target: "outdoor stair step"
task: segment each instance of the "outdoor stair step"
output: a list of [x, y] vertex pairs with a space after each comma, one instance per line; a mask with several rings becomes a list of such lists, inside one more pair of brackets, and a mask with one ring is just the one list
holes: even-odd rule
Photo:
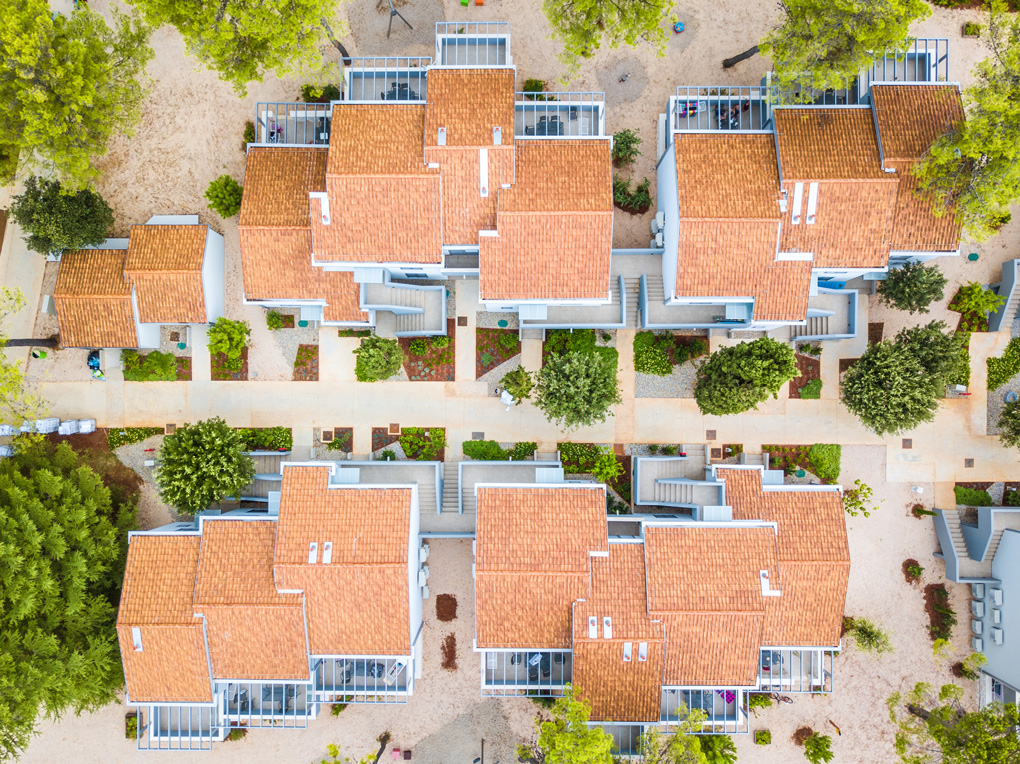
[[544, 340], [544, 329], [538, 328], [525, 328], [522, 333], [521, 338], [524, 339], [531, 339]]
[[445, 513], [451, 512], [455, 513], [459, 512], [458, 502], [459, 492], [459, 477], [458, 464], [455, 462], [446, 462], [443, 466], [443, 485], [442, 512]]

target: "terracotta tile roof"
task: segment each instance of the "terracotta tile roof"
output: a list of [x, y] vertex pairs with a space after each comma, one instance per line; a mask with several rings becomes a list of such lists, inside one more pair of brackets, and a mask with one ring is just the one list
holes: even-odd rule
[[623, 641], [614, 639], [609, 641], [585, 641], [575, 644], [572, 657], [572, 683], [579, 697], [591, 704], [591, 721], [657, 722], [660, 714], [663, 656], [663, 642], [659, 640], [649, 642], [647, 661], [638, 661], [638, 644], [633, 645], [633, 659], [629, 662], [623, 662]]
[[[326, 170], [327, 176], [403, 176], [428, 174], [423, 153], [425, 106], [418, 104], [357, 104], [345, 103], [334, 105], [333, 112], [328, 161]], [[432, 74], [429, 78], [429, 90], [432, 90]]]
[[500, 190], [499, 213], [513, 212], [613, 212], [611, 146], [609, 140], [530, 140], [516, 143], [515, 181], [512, 188]]
[[911, 85], [876, 85], [871, 88], [871, 96], [882, 146], [882, 152], [887, 164], [892, 160], [914, 160], [922, 157], [940, 136], [954, 130], [965, 118], [959, 85], [941, 84]]
[[513, 69], [434, 69], [429, 72], [425, 111], [425, 147], [438, 146], [438, 128], [446, 128], [446, 146], [469, 146], [480, 147], [493, 145], [493, 127], [501, 127], [503, 144], [513, 144], [514, 124], [515, 75]]
[[647, 587], [645, 571], [645, 550], [642, 544], [610, 543], [608, 557], [596, 557], [591, 559], [590, 593], [574, 605], [574, 642], [588, 639], [587, 620], [589, 616], [596, 616], [600, 625], [600, 639], [602, 618], [607, 616], [612, 618], [614, 639], [627, 640], [663, 639], [662, 625], [649, 618], [647, 606]]
[[934, 200], [930, 195], [921, 191], [911, 170], [912, 161], [898, 161], [886, 160], [887, 166], [894, 168], [900, 180], [895, 209], [891, 246], [892, 251], [931, 252], [954, 252], [959, 249], [962, 232], [962, 225], [956, 215], [951, 212], [940, 217], [936, 216], [933, 211]]
[[300, 596], [290, 594], [282, 595], [277, 592], [273, 572], [274, 547], [277, 542], [277, 521], [254, 521], [231, 519], [206, 520], [203, 524], [201, 553], [194, 589], [194, 601], [196, 610], [208, 605], [300, 605]]
[[134, 225], [131, 229], [126, 261], [124, 268], [125, 272], [152, 272], [161, 273], [169, 271], [200, 272], [203, 264], [208, 225]]
[[325, 192], [325, 177], [327, 150], [318, 148], [254, 147], [249, 150], [246, 164], [242, 202], [238, 224], [242, 229], [251, 226], [263, 227], [304, 228], [309, 227], [309, 192]]
[[62, 344], [67, 347], [116, 347], [133, 348], [137, 345], [130, 283], [124, 278], [123, 268], [126, 256], [126, 250], [80, 250], [64, 253], [60, 262], [54, 296]]
[[662, 616], [667, 636], [663, 684], [669, 686], [753, 686], [756, 681], [763, 626], [766, 616], [762, 613], [689, 613]]
[[680, 220], [676, 297], [706, 297], [747, 296], [755, 299], [754, 317], [761, 320], [802, 320], [806, 315], [811, 275], [811, 263], [802, 261], [777, 261], [777, 252], [780, 226], [775, 220]]
[[211, 605], [201, 608], [206, 619], [209, 650], [214, 675], [217, 679], [266, 680], [308, 680], [310, 671], [303, 610], [301, 606], [233, 605]]
[[675, 139], [675, 156], [680, 218], [779, 219], [780, 184], [774, 139], [773, 135], [710, 135], [678, 134]]
[[206, 323], [207, 319], [201, 271], [193, 273], [132, 273], [127, 275], [135, 287], [140, 323]]
[[573, 602], [582, 598], [588, 593], [588, 573], [568, 573], [542, 572], [539, 576], [529, 572], [488, 572], [476, 570], [475, 582], [476, 638], [478, 647], [534, 649], [569, 649], [571, 645], [571, 611]]
[[[212, 702], [211, 683], [201, 620], [193, 614], [192, 596], [199, 555], [200, 538], [193, 536], [176, 536], [136, 535], [130, 541], [118, 616], [118, 631], [128, 693], [132, 700], [146, 702]], [[134, 651], [132, 627], [140, 628], [143, 650]]]
[[501, 186], [512, 182], [514, 170], [514, 149], [512, 145], [491, 146], [486, 149], [488, 170], [486, 185], [488, 196], [481, 196], [479, 149], [455, 147], [425, 148], [426, 161], [439, 164], [441, 170], [443, 241], [446, 245], [463, 245], [478, 246], [479, 230], [496, 230], [496, 210]]
[[327, 154], [326, 149], [282, 148], [251, 148], [248, 156], [239, 230], [245, 297], [250, 300], [295, 299], [326, 301], [324, 317], [327, 321], [366, 322], [369, 314], [360, 310], [360, 290], [350, 273], [328, 271], [311, 265], [312, 243], [309, 214], [309, 192], [325, 190], [325, 169]]
[[[894, 175], [883, 173], [882, 179], [862, 181], [819, 181], [816, 222], [810, 226], [803, 221], [797, 225], [792, 224], [793, 205], [792, 201], [783, 217], [780, 251], [786, 253], [798, 252], [813, 253], [812, 266], [841, 268], [884, 267], [888, 262], [897, 196], [898, 180]], [[790, 200], [794, 198], [794, 182], [783, 181]], [[805, 204], [808, 189], [804, 188]]]
[[869, 108], [784, 108], [774, 109], [774, 119], [783, 181], [853, 180], [882, 179], [887, 176], [882, 168], [872, 112]]
[[610, 295], [610, 264], [612, 244], [612, 213], [501, 213], [499, 217], [499, 236], [483, 236], [480, 241], [480, 295], [483, 300], [568, 299], [591, 299], [608, 300]]
[[768, 598], [761, 644], [765, 646], [787, 646], [794, 645], [835, 647], [839, 645], [849, 576], [850, 564], [848, 560], [836, 562], [781, 562], [780, 567], [780, 584], [782, 592], [780, 597]]

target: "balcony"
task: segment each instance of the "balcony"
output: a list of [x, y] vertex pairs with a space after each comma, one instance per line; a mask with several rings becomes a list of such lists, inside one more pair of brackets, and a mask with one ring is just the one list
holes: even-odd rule
[[762, 692], [809, 693], [828, 693], [832, 691], [833, 659], [836, 649], [763, 649], [760, 654], [759, 669], [759, 683]]
[[545, 92], [541, 93], [517, 92], [515, 106], [515, 138], [574, 137], [604, 137], [604, 92]]
[[245, 682], [228, 683], [220, 692], [220, 703], [223, 720], [230, 726], [300, 728], [305, 728], [311, 709], [310, 686], [306, 684]]
[[332, 104], [301, 103], [259, 102], [257, 106], [256, 121], [256, 145], [313, 146], [327, 147], [329, 142], [332, 114]]
[[323, 702], [360, 703], [407, 703], [410, 663], [408, 658], [327, 658], [321, 660], [315, 670], [315, 692], [316, 700]]
[[436, 65], [447, 67], [494, 67], [509, 66], [513, 64], [509, 48], [509, 26], [507, 22], [436, 22]]
[[571, 651], [544, 651], [538, 652], [487, 650], [482, 652], [482, 667], [483, 673], [481, 695], [488, 697], [519, 695], [550, 697], [562, 695], [563, 687], [571, 681], [572, 655]]
[[345, 67], [345, 83], [343, 101], [377, 103], [394, 101], [420, 103], [425, 102], [427, 87], [427, 69], [432, 63], [432, 57], [359, 57], [351, 59], [351, 63]]
[[670, 108], [672, 132], [708, 132], [719, 131], [752, 133], [771, 131], [771, 113], [767, 87], [705, 86], [679, 86], [675, 97], [670, 99]]
[[661, 698], [661, 721], [667, 725], [679, 723], [687, 718], [689, 711], [697, 709], [706, 713], [706, 718], [701, 730], [694, 734], [746, 733], [748, 729], [748, 718], [744, 703], [744, 691], [736, 688], [704, 689], [685, 689], [663, 688]]
[[151, 706], [146, 709], [138, 707], [137, 714], [136, 742], [138, 750], [166, 750], [179, 751], [210, 750], [212, 741], [222, 739], [223, 731], [216, 725], [213, 716], [215, 709], [210, 706]]

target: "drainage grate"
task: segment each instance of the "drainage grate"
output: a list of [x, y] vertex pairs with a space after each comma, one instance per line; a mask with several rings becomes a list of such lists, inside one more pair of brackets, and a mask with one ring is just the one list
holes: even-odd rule
[[964, 460], [965, 464], [964, 463], [965, 468], [973, 468], [974, 466], [974, 459], [972, 458], [967, 458]]
[[166, 435], [174, 434], [176, 430], [176, 424], [169, 423], [165, 425], [165, 429], [164, 431]]
[[472, 432], [472, 440], [484, 440], [485, 436], [484, 432]]
[[388, 434], [393, 435], [399, 435], [401, 430], [399, 423], [390, 423], [389, 426]]
[[457, 326], [468, 326], [468, 317], [464, 316], [459, 316], [457, 319]]
[[902, 449], [912, 449], [912, 439], [904, 438], [902, 441]]
[[711, 459], [722, 459], [722, 448], [712, 448], [710, 452]]
[[717, 435], [716, 430], [706, 430], [706, 440], [710, 441], [715, 440]]

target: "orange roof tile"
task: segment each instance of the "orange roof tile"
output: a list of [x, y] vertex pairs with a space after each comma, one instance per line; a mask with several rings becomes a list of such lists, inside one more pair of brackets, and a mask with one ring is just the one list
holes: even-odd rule
[[901, 85], [876, 85], [871, 88], [871, 96], [882, 147], [883, 156], [886, 162], [901, 160], [911, 161], [922, 157], [939, 137], [955, 130], [964, 119], [964, 111], [959, 86], [954, 84], [907, 84]]
[[768, 598], [761, 642], [762, 646], [824, 646], [835, 647], [840, 644], [842, 620], [848, 584], [850, 561], [832, 562], [781, 562], [779, 580], [782, 596]]
[[[418, 104], [358, 104], [344, 103], [334, 105], [330, 137], [329, 156], [326, 170], [327, 176], [403, 176], [428, 174], [423, 152], [425, 106]], [[432, 83], [430, 74], [429, 87], [431, 91]]]
[[710, 135], [678, 134], [675, 139], [675, 156], [680, 218], [779, 219], [780, 183], [774, 136], [770, 135]]
[[201, 608], [207, 622], [209, 653], [215, 678], [222, 680], [308, 680], [310, 672], [303, 608], [299, 604], [294, 606], [243, 605], [206, 605]]
[[143, 650], [134, 651], [132, 626], [120, 625], [117, 629], [121, 650], [128, 696], [131, 702], [146, 703], [212, 703], [212, 688], [205, 639], [201, 622], [194, 625], [168, 624], [139, 627]]
[[754, 317], [761, 320], [802, 320], [806, 315], [811, 275], [811, 262], [776, 260], [780, 227], [776, 220], [680, 220], [676, 297], [751, 297], [755, 299]]
[[309, 192], [325, 192], [325, 173], [328, 153], [324, 148], [253, 147], [248, 151], [239, 221], [240, 228], [255, 226], [260, 227], [309, 228]]
[[135, 348], [137, 344], [130, 283], [124, 277], [123, 268], [126, 256], [126, 250], [80, 250], [64, 253], [60, 262], [54, 296], [62, 344], [67, 347], [114, 347]]
[[572, 682], [579, 698], [591, 703], [591, 721], [640, 722], [658, 721], [660, 713], [663, 657], [663, 641], [649, 641], [647, 661], [638, 661], [638, 644], [632, 645], [633, 655], [631, 662], [623, 662], [623, 641], [615, 640], [583, 641], [575, 644], [572, 657]]
[[203, 264], [208, 225], [134, 225], [131, 229], [127, 254], [124, 270], [128, 272], [154, 272], [158, 273], [178, 271], [200, 272]]
[[501, 186], [512, 182], [514, 169], [514, 149], [512, 145], [487, 147], [488, 175], [486, 181], [487, 196], [481, 196], [480, 163], [479, 148], [447, 147], [425, 148], [425, 156], [428, 163], [437, 163], [441, 169], [443, 241], [446, 245], [463, 245], [478, 246], [479, 230], [495, 230], [497, 202]]
[[607, 140], [560, 140], [550, 139], [522, 141], [516, 144], [515, 180], [512, 188], [500, 190], [499, 213], [513, 212], [613, 212], [611, 143]]
[[541, 572], [540, 576], [529, 572], [489, 572], [476, 569], [475, 583], [476, 639], [478, 647], [533, 649], [569, 649], [571, 645], [571, 611], [573, 603], [588, 594], [588, 573]]
[[[884, 173], [881, 179], [854, 181], [819, 181], [816, 222], [810, 225], [803, 221], [796, 225], [792, 224], [793, 205], [792, 201], [783, 217], [780, 251], [786, 253], [813, 253], [812, 265], [816, 267], [853, 268], [870, 267], [879, 268], [887, 265], [893, 229], [893, 218], [897, 201], [898, 179], [893, 175]], [[790, 200], [794, 198], [794, 183], [783, 181]], [[805, 198], [809, 190], [805, 188]]]
[[182, 273], [168, 272], [159, 273], [147, 272], [142, 273], [136, 272], [127, 275], [136, 289], [139, 319], [143, 323], [179, 323], [184, 324], [203, 323], [207, 321], [202, 275], [199, 271], [192, 273]]
[[911, 170], [912, 162], [887, 160], [885, 164], [895, 169], [900, 182], [896, 203], [891, 243], [891, 250], [896, 251], [921, 252], [954, 252], [959, 249], [962, 232], [962, 223], [952, 210], [940, 217], [934, 213], [934, 198], [921, 190]]
[[434, 69], [429, 72], [425, 111], [425, 147], [439, 146], [438, 134], [441, 127], [446, 129], [446, 146], [493, 146], [493, 127], [501, 127], [503, 144], [513, 143], [514, 126], [515, 73], [512, 68], [500, 69]]
[[118, 614], [118, 623], [129, 626], [148, 624], [167, 624], [192, 625], [201, 622], [195, 616], [192, 604], [201, 540], [199, 536], [183, 535], [150, 535], [138, 534], [130, 539]]
[[614, 639], [631, 640], [662, 639], [663, 634], [661, 625], [649, 618], [647, 606], [647, 586], [645, 570], [645, 550], [642, 544], [610, 543], [608, 557], [599, 557], [591, 559], [590, 591], [583, 601], [574, 604], [574, 642], [588, 639], [588, 617], [595, 615], [601, 625], [603, 616], [612, 618]]
[[871, 108], [857, 108], [783, 108], [774, 109], [774, 121], [783, 181], [859, 180], [887, 178], [880, 161], [877, 138]]
[[282, 595], [277, 592], [273, 572], [274, 548], [277, 542], [277, 521], [254, 521], [238, 519], [211, 519], [203, 522], [201, 554], [194, 589], [194, 600], [197, 611], [208, 605], [300, 605], [300, 596], [290, 594]]
[[663, 684], [669, 686], [753, 686], [756, 682], [765, 613], [692, 613], [662, 616], [667, 637]]

